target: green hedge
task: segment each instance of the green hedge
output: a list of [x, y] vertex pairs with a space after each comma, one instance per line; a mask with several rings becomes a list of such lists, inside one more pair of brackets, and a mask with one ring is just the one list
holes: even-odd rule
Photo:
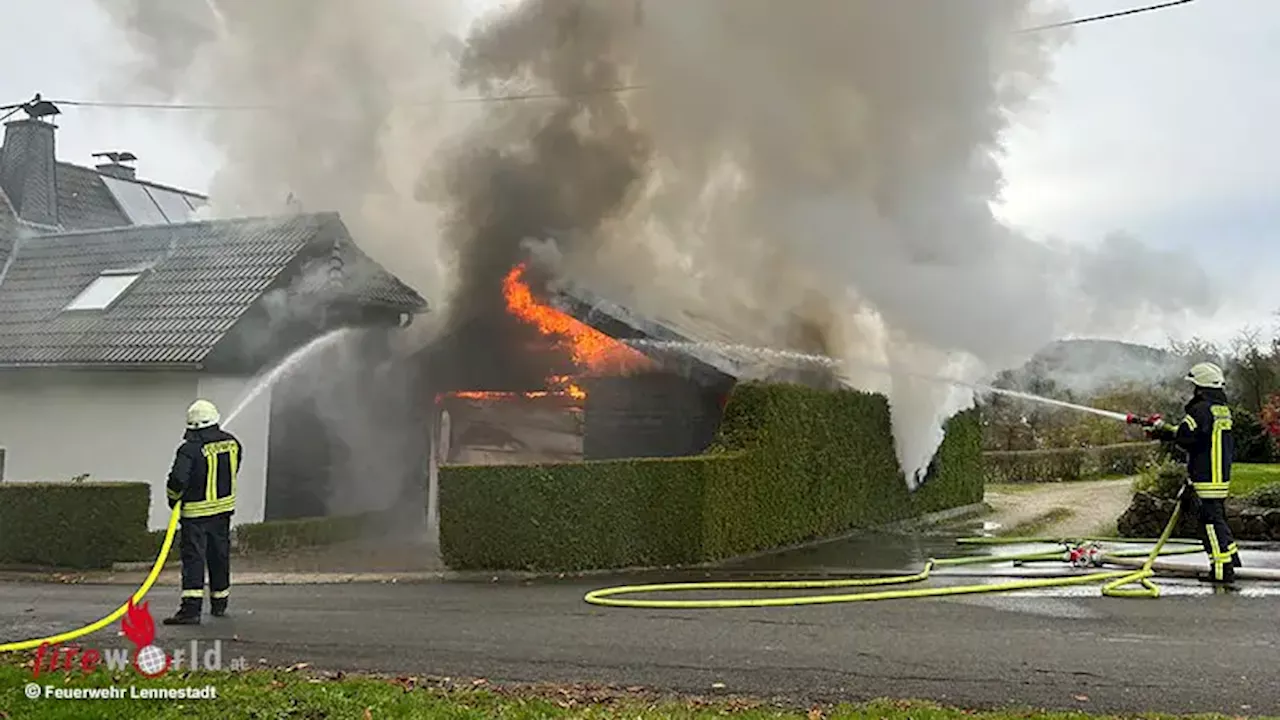
[[383, 513], [366, 513], [356, 515], [307, 518], [239, 524], [234, 529], [234, 543], [237, 553], [261, 553], [330, 545], [358, 539], [376, 533], [383, 517]]
[[1064, 482], [1095, 479], [1107, 476], [1125, 476], [1136, 475], [1161, 456], [1161, 450], [1159, 442], [1139, 442], [1095, 447], [1021, 451], [996, 451], [984, 453], [982, 461], [987, 483], [1023, 483]]
[[983, 493], [979, 426], [973, 410], [954, 417], [923, 488], [913, 494], [908, 491], [894, 451], [888, 402], [883, 396], [847, 391], [828, 392], [794, 386], [751, 383], [737, 386], [728, 404], [717, 440], [707, 455], [689, 458], [624, 460], [526, 466], [454, 466], [440, 469], [440, 531], [442, 555], [449, 566], [459, 569], [516, 569], [559, 571], [694, 563], [778, 547], [981, 501]]
[[[312, 547], [321, 547], [377, 535], [384, 524], [385, 514], [378, 511], [355, 515], [320, 517], [269, 521], [239, 524], [233, 528], [233, 549], [238, 554], [265, 553]], [[132, 560], [154, 560], [162, 547], [166, 529], [149, 531], [145, 546]], [[178, 561], [181, 536], [181, 525], [175, 532], [168, 559], [170, 563]]]
[[32, 483], [0, 482], [0, 564], [8, 565], [94, 569], [111, 567], [112, 562], [134, 560], [148, 542], [147, 530], [151, 489], [147, 483], [71, 482]]

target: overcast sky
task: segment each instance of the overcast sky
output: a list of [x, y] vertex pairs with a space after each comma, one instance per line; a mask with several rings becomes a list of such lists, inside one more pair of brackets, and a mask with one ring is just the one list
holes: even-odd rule
[[[1208, 271], [1229, 281], [1231, 305], [1218, 319], [1189, 326], [1186, 332], [1224, 340], [1245, 323], [1272, 326], [1271, 312], [1280, 308], [1280, 248], [1274, 228], [1280, 227], [1280, 140], [1270, 127], [1280, 115], [1280, 83], [1273, 78], [1280, 61], [1280, 2], [1270, 0], [1198, 0], [1176, 8], [1078, 27], [1075, 39], [1057, 58], [1054, 87], [1041, 98], [1042, 110], [1010, 134], [1005, 164], [1008, 186], [1000, 214], [1029, 233], [1087, 242], [1121, 229], [1159, 246], [1192, 248]], [[101, 87], [121, 58], [123, 43], [90, 0], [10, 0], [0, 5], [1, 47], [0, 104], [20, 102], [40, 91], [46, 98], [127, 101], [132, 98], [104, 97]], [[139, 177], [204, 192], [219, 157], [200, 136], [186, 127], [187, 114], [169, 111], [64, 107], [59, 123], [58, 153], [61, 160], [92, 165], [92, 152], [124, 148], [138, 154]], [[1149, 0], [1069, 0], [1077, 17], [1146, 5]], [[1127, 339], [1161, 344], [1164, 335], [1151, 334]]]

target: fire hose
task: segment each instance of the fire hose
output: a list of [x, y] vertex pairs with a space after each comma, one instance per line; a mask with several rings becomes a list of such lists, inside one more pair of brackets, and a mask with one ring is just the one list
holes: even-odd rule
[[180, 516], [181, 503], [176, 503], [173, 509], [162, 546], [148, 577], [130, 599], [110, 614], [93, 623], [75, 630], [47, 637], [15, 642], [0, 644], [0, 652], [11, 652], [37, 648], [46, 643], [51, 645], [71, 640], [101, 630], [123, 616], [131, 605], [139, 603], [155, 583], [169, 553]]
[[[730, 608], [807, 605], [1001, 592], [1088, 584], [1106, 580], [1101, 593], [1109, 597], [1157, 598], [1160, 589], [1149, 580], [1155, 573], [1153, 565], [1158, 556], [1203, 552], [1199, 546], [1164, 550], [1180, 517], [1181, 505], [1178, 501], [1163, 533], [1149, 552], [1143, 566], [1137, 570], [1104, 571], [1064, 577], [1027, 579], [1010, 582], [886, 591], [744, 599], [682, 600], [621, 599], [615, 596], [675, 591], [744, 590], [799, 590], [900, 585], [926, 581], [934, 567], [988, 564], [1010, 561], [1043, 561], [1063, 558], [1060, 552], [1041, 552], [1010, 555], [986, 555], [928, 560], [920, 573], [885, 577], [826, 580], [704, 582], [627, 585], [601, 589], [586, 593], [585, 601], [594, 605], [645, 608]], [[155, 583], [170, 551], [180, 514], [181, 503], [173, 508], [162, 546], [147, 578], [129, 600], [107, 616], [78, 629], [51, 636], [0, 644], [0, 652], [14, 652], [67, 641], [101, 630], [123, 616], [131, 605], [139, 603]], [[980, 544], [1042, 541], [1046, 538], [961, 538], [960, 543]], [[1100, 559], [1142, 556], [1143, 551], [1120, 551], [1104, 555]], [[1068, 559], [1075, 564], [1083, 556], [1070, 552]], [[1081, 538], [1085, 540], [1111, 540], [1115, 538]], [[1124, 588], [1137, 582], [1142, 588]], [[1131, 539], [1125, 542], [1137, 543], [1148, 541]], [[1085, 560], [1093, 560], [1089, 553], [1084, 553]]]
[[[810, 590], [877, 587], [925, 582], [936, 567], [1066, 559], [1075, 568], [1103, 564], [1110, 558], [1141, 557], [1143, 551], [1120, 551], [1104, 555], [1098, 547], [1080, 546], [1069, 548], [1067, 554], [1042, 552], [1017, 555], [986, 555], [927, 560], [919, 573], [871, 578], [849, 578], [826, 580], [677, 582], [641, 585], [623, 585], [590, 591], [583, 599], [589, 604], [618, 607], [684, 609], [790, 606], [934, 597], [967, 594], [994, 593], [1089, 584], [1106, 581], [1100, 590], [1103, 596], [1125, 598], [1158, 598], [1160, 589], [1149, 579], [1155, 575], [1154, 564], [1159, 556], [1202, 552], [1198, 542], [1192, 547], [1164, 550], [1180, 518], [1184, 485], [1179, 491], [1174, 510], [1163, 532], [1149, 552], [1143, 565], [1138, 570], [1112, 570], [1058, 577], [1028, 579], [997, 583], [831, 594], [820, 594], [746, 599], [662, 600], [626, 599], [617, 596], [687, 591], [693, 592], [747, 590]], [[1162, 423], [1162, 415], [1115, 414], [1127, 423], [1152, 429]], [[961, 538], [958, 542], [973, 544], [1044, 542], [1048, 538]], [[1119, 539], [1131, 543], [1146, 542], [1150, 540]], [[1081, 538], [1085, 540], [1118, 540], [1114, 538]]]
[[[871, 578], [847, 578], [826, 580], [678, 582], [642, 585], [624, 585], [590, 591], [583, 599], [589, 604], [617, 607], [681, 609], [767, 607], [844, 603], [985, 593], [994, 593], [1089, 584], [1106, 581], [1100, 590], [1103, 596], [1122, 598], [1158, 598], [1161, 591], [1149, 578], [1155, 575], [1154, 564], [1159, 556], [1204, 552], [1198, 542], [1169, 540], [1181, 516], [1181, 490], [1174, 510], [1163, 532], [1150, 550], [1117, 551], [1094, 558], [1086, 551], [1083, 555], [1086, 563], [1074, 562], [1077, 566], [1095, 561], [1105, 563], [1108, 558], [1139, 557], [1145, 554], [1147, 559], [1140, 569], [1102, 571], [1058, 577], [1026, 579], [997, 583], [830, 594], [820, 594], [741, 599], [667, 600], [623, 598], [617, 596], [686, 591], [691, 592], [759, 590], [810, 590], [875, 587], [916, 583], [928, 580], [933, 569], [939, 567], [1064, 559], [1061, 552], [1041, 552], [1007, 555], [982, 555], [928, 560], [919, 573]], [[986, 544], [1043, 541], [1047, 538], [961, 538], [961, 544]], [[1171, 542], [1193, 546], [1165, 550], [1165, 545]], [[1081, 554], [1069, 551], [1067, 561], [1080, 561]], [[1145, 543], [1151, 540], [1128, 539], [1122, 542]], [[1084, 540], [1116, 540], [1112, 538], [1080, 538]]]

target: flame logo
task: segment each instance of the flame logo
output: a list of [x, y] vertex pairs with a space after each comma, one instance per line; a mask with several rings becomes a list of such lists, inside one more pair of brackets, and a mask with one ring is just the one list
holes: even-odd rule
[[135, 606], [134, 601], [131, 597], [126, 612], [121, 621], [121, 628], [124, 634], [135, 646], [133, 665], [138, 672], [148, 678], [158, 677], [169, 670], [172, 659], [158, 647], [152, 644], [155, 637], [155, 627], [153, 618], [149, 610], [149, 602]]
[[139, 649], [151, 644], [155, 636], [155, 628], [153, 619], [149, 609], [149, 602], [135, 607], [134, 600], [130, 598], [126, 612], [121, 622], [122, 631], [129, 640]]

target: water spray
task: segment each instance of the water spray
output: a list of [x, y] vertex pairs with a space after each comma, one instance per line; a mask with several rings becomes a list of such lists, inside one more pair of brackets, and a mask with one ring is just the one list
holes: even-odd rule
[[230, 426], [239, 415], [266, 389], [273, 386], [284, 376], [296, 369], [302, 362], [313, 354], [335, 343], [342, 338], [353, 332], [350, 328], [339, 328], [317, 337], [293, 352], [252, 385], [248, 391], [241, 397], [232, 410], [223, 420], [223, 427]]
[[[886, 373], [962, 387], [979, 392], [997, 394], [1092, 414], [1126, 423], [1152, 426], [1160, 420], [1160, 416], [1141, 417], [1135, 415], [1105, 410], [1037, 395], [970, 382], [944, 376], [912, 372], [865, 360], [853, 360], [857, 365]], [[682, 351], [690, 355], [696, 354], [690, 350], [703, 349], [730, 355], [747, 355], [768, 362], [782, 361], [833, 368], [842, 366], [843, 362], [828, 356], [726, 343], [674, 341], [628, 340], [626, 344], [639, 348]]]

